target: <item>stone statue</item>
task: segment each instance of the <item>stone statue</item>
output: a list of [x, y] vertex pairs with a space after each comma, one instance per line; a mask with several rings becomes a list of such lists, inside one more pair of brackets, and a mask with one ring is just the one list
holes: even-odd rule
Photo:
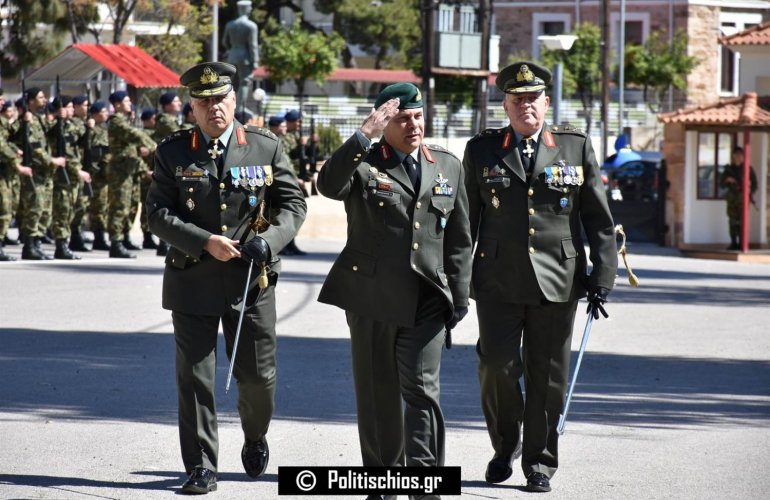
[[252, 73], [258, 66], [259, 61], [258, 40], [258, 28], [256, 23], [249, 19], [249, 15], [252, 9], [252, 0], [238, 0], [237, 5], [239, 17], [226, 23], [222, 44], [227, 51], [227, 62], [236, 66], [238, 74], [235, 83], [239, 107], [245, 106], [253, 77]]

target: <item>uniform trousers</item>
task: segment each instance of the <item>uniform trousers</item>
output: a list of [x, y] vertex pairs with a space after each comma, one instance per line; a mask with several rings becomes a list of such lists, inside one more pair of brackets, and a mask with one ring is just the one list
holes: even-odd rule
[[[488, 301], [477, 302], [480, 335], [477, 347], [482, 408], [496, 458], [512, 456], [520, 438], [520, 427], [523, 421], [523, 448], [521, 465], [525, 476], [532, 472], [540, 472], [551, 478], [558, 467], [558, 433], [556, 429], [564, 404], [568, 382], [573, 325], [578, 301], [557, 303], [544, 300], [539, 304], [516, 304]], [[519, 382], [523, 373], [526, 393], [525, 399]]]
[[[179, 433], [183, 463], [188, 474], [196, 467], [204, 467], [216, 472], [218, 465], [218, 440], [215, 396], [216, 352], [218, 329], [221, 320], [228, 360], [231, 358], [240, 310], [230, 309], [222, 316], [196, 315], [173, 311], [172, 315], [176, 345], [176, 375], [179, 411]], [[259, 441], [267, 432], [274, 408], [276, 362], [276, 339], [275, 330], [276, 316], [274, 286], [269, 286], [263, 293], [258, 303], [246, 309], [233, 373], [238, 389], [238, 410], [245, 439]]]
[[351, 335], [352, 361], [356, 395], [359, 437], [364, 466], [442, 466], [444, 462], [445, 432], [444, 418], [439, 403], [439, 376], [441, 356], [445, 338], [445, 324], [449, 311], [446, 299], [435, 291], [423, 294], [417, 309], [417, 324], [413, 327], [400, 327], [393, 324], [376, 321], [347, 311], [347, 319]]

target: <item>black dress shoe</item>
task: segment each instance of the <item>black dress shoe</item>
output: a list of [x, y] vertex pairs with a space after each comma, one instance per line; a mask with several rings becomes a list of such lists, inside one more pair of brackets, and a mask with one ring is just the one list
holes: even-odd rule
[[204, 467], [195, 467], [186, 482], [182, 485], [181, 490], [183, 493], [194, 494], [204, 494], [217, 489], [216, 478], [216, 473]]
[[243, 446], [241, 456], [244, 468], [248, 476], [256, 479], [265, 472], [269, 459], [269, 449], [265, 436], [261, 440], [257, 441], [246, 440]]
[[532, 492], [550, 492], [551, 489], [548, 477], [544, 474], [539, 472], [532, 472], [527, 475], [527, 483], [526, 490]]
[[494, 457], [488, 464], [485, 476], [486, 482], [494, 484], [500, 483], [508, 479], [512, 474], [512, 470], [511, 463], [517, 458], [521, 456], [522, 450], [521, 440], [516, 447], [512, 455], [503, 457]]

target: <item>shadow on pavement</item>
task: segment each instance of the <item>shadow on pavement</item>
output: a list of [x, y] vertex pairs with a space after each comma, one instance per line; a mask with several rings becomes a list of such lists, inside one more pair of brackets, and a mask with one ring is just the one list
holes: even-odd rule
[[[126, 420], [177, 426], [174, 378], [174, 343], [172, 335], [80, 332], [55, 332], [24, 329], [0, 329], [0, 381], [0, 407], [8, 420], [9, 414], [34, 415], [40, 418]], [[766, 425], [770, 415], [770, 361], [620, 355], [589, 352], [585, 355], [569, 416], [570, 422], [587, 422], [621, 426], [668, 428], [731, 423], [739, 420], [749, 425]], [[356, 421], [348, 339], [324, 339], [301, 337], [279, 337], [276, 419], [352, 424]], [[480, 407], [474, 345], [456, 345], [444, 355], [442, 363], [442, 406], [450, 428], [484, 428]], [[236, 396], [223, 394], [227, 370], [222, 339], [220, 335], [217, 403], [221, 418], [236, 418]]]

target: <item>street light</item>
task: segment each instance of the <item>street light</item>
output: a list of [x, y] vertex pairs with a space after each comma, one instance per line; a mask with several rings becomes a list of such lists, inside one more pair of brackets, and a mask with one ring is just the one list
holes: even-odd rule
[[[559, 60], [554, 67], [553, 114], [553, 124], [561, 124], [560, 109], [562, 97], [563, 65]], [[578, 38], [578, 36], [572, 35], [563, 35], [544, 35], [538, 36], [538, 40], [543, 43], [544, 47], [549, 50], [561, 50], [566, 51], [570, 50], [574, 43]]]

